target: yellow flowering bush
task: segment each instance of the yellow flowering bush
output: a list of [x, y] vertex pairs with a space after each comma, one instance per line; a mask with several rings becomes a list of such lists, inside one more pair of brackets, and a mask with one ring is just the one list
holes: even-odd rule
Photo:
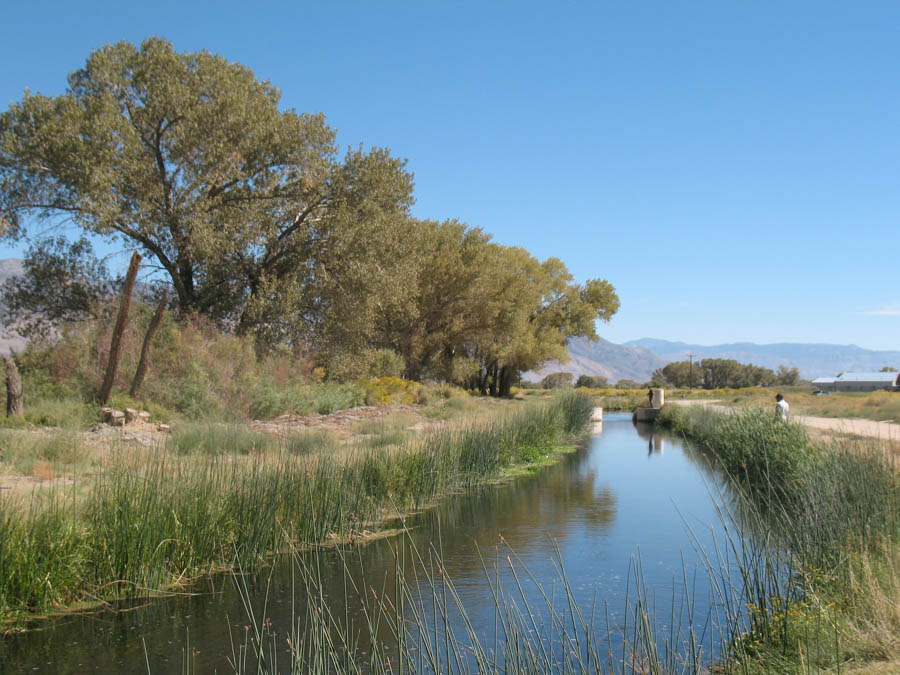
[[370, 405], [393, 404], [413, 404], [417, 402], [419, 391], [421, 387], [419, 383], [402, 379], [403, 378], [389, 376], [370, 379], [366, 386], [366, 403]]

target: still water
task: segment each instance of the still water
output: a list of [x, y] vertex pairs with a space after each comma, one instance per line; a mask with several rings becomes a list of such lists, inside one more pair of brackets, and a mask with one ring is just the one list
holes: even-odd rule
[[[722, 478], [701, 455], [676, 437], [655, 431], [653, 426], [633, 424], [629, 414], [606, 415], [603, 427], [582, 449], [535, 476], [457, 496], [433, 510], [408, 518], [409, 539], [380, 540], [346, 553], [343, 560], [371, 586], [391, 587], [398, 547], [408, 555], [410, 544], [425, 553], [433, 542], [473, 624], [485, 633], [485, 644], [491, 644], [496, 609], [489, 586], [493, 581], [513, 585], [507, 558], [513, 553], [549, 594], [560, 588], [559, 560], [564, 566], [568, 585], [585, 614], [594, 614], [596, 627], [613, 650], [618, 649], [635, 587], [634, 568], [639, 564], [643, 583], [654, 608], [658, 634], [670, 635], [672, 617], [689, 597], [694, 613], [694, 626], [705, 627], [713, 594], [702, 557], [723, 541], [723, 518], [715, 507], [725, 491]], [[32, 632], [0, 639], [0, 673], [180, 673], [187, 653], [194, 673], [229, 673], [233, 639], [241, 642], [248, 619], [233, 576], [223, 575], [202, 582], [192, 594], [140, 603], [119, 612], [106, 611], [57, 619]], [[254, 607], [282, 635], [289, 637], [293, 614], [292, 565], [288, 560], [256, 578], [246, 578]], [[336, 550], [318, 554], [325, 594], [339, 615], [344, 616], [344, 566]], [[541, 604], [539, 589], [529, 582], [524, 588], [529, 603]], [[714, 655], [717, 647], [709, 629], [705, 651]], [[348, 600], [351, 615], [359, 602]]]

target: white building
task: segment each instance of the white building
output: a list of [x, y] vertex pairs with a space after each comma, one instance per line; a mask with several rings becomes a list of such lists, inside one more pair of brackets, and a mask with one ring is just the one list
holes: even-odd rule
[[900, 373], [894, 372], [868, 372], [852, 373], [848, 372], [841, 374], [834, 378], [816, 378], [812, 383], [819, 389], [823, 391], [852, 392], [869, 392], [878, 390], [895, 391], [900, 391]]

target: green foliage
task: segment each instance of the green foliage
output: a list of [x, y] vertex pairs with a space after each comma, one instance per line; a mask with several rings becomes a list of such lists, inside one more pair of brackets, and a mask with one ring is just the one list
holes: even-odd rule
[[790, 368], [782, 364], [783, 365], [779, 365], [774, 380], [774, 384], [780, 386], [797, 386], [802, 382], [799, 374], [799, 370], [796, 366]]
[[61, 474], [67, 474], [76, 466], [81, 465], [91, 459], [91, 454], [80, 433], [69, 429], [49, 433], [43, 432], [31, 433], [18, 431], [14, 433], [8, 431], [0, 432], [0, 463], [14, 472], [24, 475], [34, 475], [44, 479], [51, 479]]
[[372, 338], [375, 344], [393, 349], [405, 359], [407, 378], [416, 379], [430, 378], [457, 383], [482, 392], [506, 396], [520, 373], [550, 359], [568, 359], [567, 339], [579, 335], [595, 336], [594, 323], [598, 318], [607, 321], [618, 310], [619, 302], [612, 285], [602, 280], [591, 280], [583, 285], [575, 284], [564, 264], [553, 257], [541, 263], [522, 248], [495, 245], [483, 231], [457, 222], [411, 221], [403, 234], [413, 248], [412, 292], [404, 303], [382, 303]]
[[554, 445], [579, 432], [590, 417], [591, 401], [570, 391], [548, 403], [525, 406], [513, 413], [465, 428], [452, 429], [409, 440], [389, 452], [363, 444], [353, 454], [332, 458], [333, 440], [316, 434], [274, 438], [236, 426], [180, 423], [174, 427], [170, 448], [161, 448], [143, 466], [111, 456], [83, 502], [66, 503], [57, 497], [22, 508], [0, 494], [0, 616], [7, 618], [14, 612], [34, 612], [88, 598], [92, 600], [143, 595], [166, 587], [174, 581], [228, 564], [236, 554], [249, 565], [292, 542], [316, 543], [357, 532], [361, 522], [376, 520], [386, 510], [410, 508], [433, 502], [439, 496], [496, 476], [511, 463], [530, 461], [552, 451]]
[[364, 391], [359, 386], [352, 384], [342, 384], [326, 388], [323, 390], [317, 390], [315, 398], [313, 400], [316, 412], [320, 414], [330, 414], [340, 410], [358, 406], [364, 404]]
[[52, 397], [35, 399], [25, 396], [25, 421], [36, 426], [72, 428], [78, 428], [86, 426], [98, 420], [96, 408], [82, 400], [71, 397], [67, 398], [58, 398]]
[[[297, 335], [340, 340], [349, 325], [358, 334], [371, 321], [374, 303], [405, 287], [394, 283], [406, 259], [404, 240], [395, 236], [394, 223], [405, 218], [412, 199], [412, 177], [402, 162], [381, 149], [354, 149], [338, 160], [334, 133], [322, 116], [279, 109], [280, 92], [268, 82], [259, 82], [250, 69], [206, 52], [178, 54], [163, 38], [148, 38], [139, 47], [123, 41], [91, 52], [84, 67], [70, 75], [68, 92], [54, 98], [28, 93], [0, 116], [1, 216], [15, 236], [27, 220], [67, 215], [88, 232], [129, 242], [168, 274], [179, 308], [237, 326], [269, 347]], [[300, 319], [315, 314], [312, 324]]]
[[789, 386], [797, 386], [801, 382], [798, 368], [780, 365], [776, 371], [752, 364], [742, 364], [732, 359], [707, 358], [693, 363], [689, 361], [672, 362], [654, 372], [654, 381], [660, 385], [677, 388], [686, 388], [701, 387], [707, 389], [719, 389], [726, 388], [737, 389], [750, 387]]
[[654, 372], [654, 379], [661, 380], [666, 384], [663, 386], [682, 388], [691, 388], [700, 384], [702, 379], [699, 366], [699, 361], [696, 365], [689, 361], [679, 361], [670, 363]]
[[576, 388], [582, 387], [594, 389], [606, 389], [609, 385], [607, 378], [599, 375], [583, 375], [578, 376], [575, 385]]
[[[900, 531], [900, 485], [895, 469], [880, 448], [856, 442], [814, 448], [795, 425], [772, 422], [772, 415], [756, 412], [728, 414], [705, 411], [685, 413], [683, 409], [664, 411], [669, 423], [704, 442], [746, 488], [739, 496], [740, 517], [735, 523], [744, 528], [740, 541], [741, 597], [730, 597], [748, 609], [731, 619], [728, 667], [736, 672], [761, 673], [841, 670], [847, 662], [890, 658], [892, 637], [900, 627], [900, 614], [896, 610], [896, 594], [900, 586], [895, 545]], [[717, 573], [725, 580], [729, 572], [723, 569]]]
[[288, 413], [302, 415], [314, 413], [329, 414], [336, 411], [361, 405], [365, 403], [366, 389], [358, 384], [341, 384], [329, 382], [316, 384], [306, 384], [298, 382], [278, 384], [270, 380], [264, 380], [257, 383], [251, 397], [249, 412], [254, 419], [265, 419]]
[[783, 498], [793, 493], [809, 456], [810, 446], [809, 436], [802, 425], [781, 420], [770, 411], [756, 408], [737, 409], [726, 415], [702, 407], [680, 406], [665, 406], [658, 422], [687, 435], [711, 450], [731, 475], [755, 490], [774, 490]]
[[[167, 314], [150, 351], [150, 366], [139, 402], [125, 395], [139, 358], [142, 338], [153, 308], [136, 302], [123, 338], [121, 365], [112, 404], [118, 408], [132, 407], [149, 411], [155, 420], [165, 421], [182, 414], [195, 419], [239, 419], [272, 417], [287, 413], [326, 413], [363, 404], [366, 390], [357, 384], [316, 383], [310, 358], [304, 352], [281, 349], [259, 356], [252, 339], [221, 333], [211, 322], [198, 318], [179, 321]], [[105, 317], [65, 327], [58, 341], [33, 341], [17, 359], [23, 380], [26, 419], [35, 424], [82, 425], [97, 421], [97, 407], [92, 404], [101, 380], [109, 342], [110, 322]]]
[[555, 372], [544, 377], [541, 382], [541, 387], [545, 389], [554, 389], [572, 386], [573, 374], [568, 372]]
[[245, 425], [239, 425], [219, 423], [203, 423], [181, 422], [174, 426], [171, 436], [171, 446], [177, 454], [200, 454], [211, 455], [258, 454], [271, 451], [278, 446], [277, 441], [265, 434], [248, 429]]
[[430, 405], [439, 404], [444, 402], [448, 403], [452, 400], [459, 401], [461, 400], [468, 401], [470, 397], [467, 391], [459, 387], [446, 383], [431, 383], [429, 384], [423, 384], [418, 391], [418, 402], [425, 405]]
[[7, 326], [14, 325], [17, 333], [30, 338], [45, 337], [62, 324], [91, 317], [95, 314], [100, 299], [112, 291], [112, 284], [105, 264], [94, 257], [90, 241], [84, 237], [72, 243], [61, 237], [37, 239], [26, 251], [21, 275], [6, 280], [0, 290], [2, 294], [2, 319]]
[[[339, 159], [334, 134], [321, 116], [279, 109], [280, 92], [244, 66], [205, 52], [180, 54], [164, 39], [148, 38], [138, 47], [125, 41], [92, 51], [84, 67], [70, 75], [67, 93], [52, 98], [28, 93], [0, 116], [0, 218], [13, 238], [25, 232], [24, 223], [66, 215], [90, 234], [126, 240], [169, 277], [177, 308], [250, 338], [261, 353], [286, 345], [309, 345], [332, 381], [388, 376], [447, 381], [505, 397], [521, 372], [551, 359], [566, 360], [568, 338], [595, 335], [595, 320], [608, 321], [620, 305], [613, 285], [598, 278], [577, 285], [560, 259], [537, 260], [522, 248], [496, 245], [481, 230], [453, 221], [441, 223], [411, 219], [412, 175], [386, 149], [351, 149]], [[221, 397], [211, 395], [202, 367], [183, 374], [184, 386], [165, 405], [199, 415], [224, 415]], [[84, 273], [83, 239], [71, 247], [59, 240], [53, 270], [65, 277], [59, 292], [79, 287], [66, 280], [98, 276]], [[79, 305], [71, 292], [62, 304], [74, 312]], [[35, 279], [52, 277], [45, 269], [28, 283], [34, 300]]]
[[378, 349], [373, 352], [371, 364], [369, 368], [369, 376], [376, 378], [382, 378], [386, 377], [395, 378], [401, 378], [405, 368], [405, 361], [401, 355], [389, 349]]

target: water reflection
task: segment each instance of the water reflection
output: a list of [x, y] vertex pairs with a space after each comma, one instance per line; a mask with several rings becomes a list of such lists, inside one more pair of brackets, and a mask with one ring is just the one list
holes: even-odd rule
[[665, 451], [665, 442], [666, 434], [652, 422], [644, 422], [634, 421], [633, 424], [639, 436], [643, 439], [647, 440], [648, 456], [656, 454], [662, 455]]
[[[408, 574], [415, 574], [412, 547], [426, 559], [432, 546], [439, 551], [472, 621], [490, 637], [495, 609], [484, 569], [496, 570], [502, 583], [512, 583], [506, 559], [512, 549], [535, 577], [550, 588], [559, 583], [556, 551], [564, 564], [570, 587], [583, 607], [607, 608], [613, 631], [624, 622], [629, 567], [640, 557], [644, 581], [666, 609], [674, 593], [693, 592], [695, 616], [704, 616], [711, 592], [700, 559], [685, 525], [695, 526], [697, 544], [708, 547], [722, 527], [710, 494], [724, 489], [722, 479], [705, 456], [648, 424], [633, 424], [629, 415], [607, 415], [601, 432], [584, 448], [535, 476], [454, 497], [438, 508], [408, 518], [409, 539], [383, 540], [346, 552], [326, 551], [306, 559], [321, 580], [323, 594], [337, 615], [359, 616], [361, 602], [348, 588], [343, 568], [347, 565], [357, 586], [393, 595], [398, 554]], [[49, 623], [45, 630], [0, 640], [0, 661], [4, 672], [147, 672], [177, 672], [189, 640], [197, 672], [230, 672], [231, 637], [241, 640], [246, 623], [245, 610], [232, 578], [221, 575], [194, 588], [198, 595], [157, 600], [128, 612], [73, 616]], [[249, 590], [256, 615], [270, 619], [282, 636], [288, 637], [292, 624], [295, 572], [288, 561], [243, 580]], [[697, 577], [696, 588], [684, 589], [684, 579]], [[664, 628], [669, 610], [663, 610], [660, 619]], [[532, 589], [533, 599], [540, 602], [539, 591]], [[605, 636], [607, 626], [599, 624], [598, 631]]]

